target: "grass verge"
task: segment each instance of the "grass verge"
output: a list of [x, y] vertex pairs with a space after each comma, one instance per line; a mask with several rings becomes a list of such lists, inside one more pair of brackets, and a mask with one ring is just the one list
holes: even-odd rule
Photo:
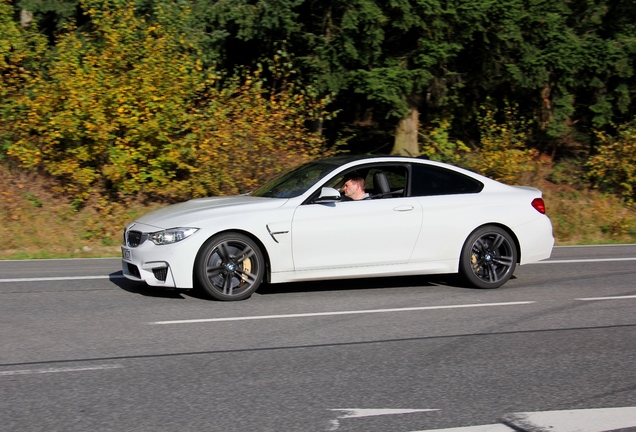
[[[119, 257], [121, 238], [124, 226], [140, 215], [161, 206], [157, 203], [146, 205], [132, 201], [120, 202], [92, 201], [80, 209], [74, 208], [71, 202], [61, 199], [51, 192], [46, 180], [34, 174], [19, 170], [13, 170], [0, 163], [0, 236], [3, 245], [0, 254], [2, 260], [27, 259]], [[543, 180], [534, 185], [543, 190], [548, 212], [553, 224], [557, 245], [625, 243], [636, 243], [636, 209], [626, 206], [618, 197], [590, 190], [578, 188], [570, 184], [561, 184]]]

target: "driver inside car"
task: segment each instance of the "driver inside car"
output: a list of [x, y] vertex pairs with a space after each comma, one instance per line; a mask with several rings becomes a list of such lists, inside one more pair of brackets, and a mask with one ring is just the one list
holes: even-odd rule
[[341, 189], [344, 196], [343, 200], [362, 200], [367, 199], [371, 196], [365, 191], [365, 180], [359, 173], [354, 172], [345, 176], [343, 185]]

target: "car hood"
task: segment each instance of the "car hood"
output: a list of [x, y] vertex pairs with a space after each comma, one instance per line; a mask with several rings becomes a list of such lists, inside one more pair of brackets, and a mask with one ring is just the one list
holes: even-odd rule
[[149, 213], [137, 219], [135, 222], [141, 223], [165, 229], [169, 228], [178, 227], [196, 226], [199, 221], [221, 216], [240, 213], [256, 212], [269, 209], [278, 208], [288, 201], [287, 199], [269, 198], [255, 197], [243, 195], [239, 196], [217, 197], [196, 199], [168, 206]]

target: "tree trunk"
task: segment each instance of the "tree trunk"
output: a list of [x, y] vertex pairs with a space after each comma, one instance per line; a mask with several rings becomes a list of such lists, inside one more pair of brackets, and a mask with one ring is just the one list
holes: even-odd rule
[[33, 20], [33, 13], [25, 9], [21, 9], [20, 18], [21, 25], [26, 28], [30, 26], [30, 25]]
[[416, 157], [420, 155], [420, 151], [419, 147], [418, 138], [419, 112], [417, 107], [411, 107], [409, 115], [404, 119], [401, 120], [397, 126], [393, 150], [390, 153], [394, 155], [400, 155]]
[[547, 83], [541, 91], [541, 105], [538, 118], [539, 125], [542, 130], [545, 130], [548, 125], [552, 122], [553, 118], [552, 108], [551, 103], [551, 85]]

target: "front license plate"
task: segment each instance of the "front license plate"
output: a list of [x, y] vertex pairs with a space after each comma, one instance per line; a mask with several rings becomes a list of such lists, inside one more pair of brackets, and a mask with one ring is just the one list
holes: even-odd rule
[[132, 251], [129, 249], [122, 247], [122, 254], [123, 260], [128, 261], [132, 261]]

